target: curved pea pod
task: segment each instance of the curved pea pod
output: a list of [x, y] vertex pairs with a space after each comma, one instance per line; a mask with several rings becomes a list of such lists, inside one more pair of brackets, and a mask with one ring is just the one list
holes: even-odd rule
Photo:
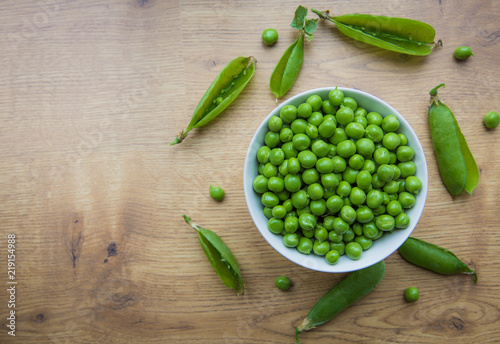
[[270, 88], [273, 94], [279, 99], [289, 91], [297, 78], [303, 63], [304, 51], [304, 36], [302, 33], [287, 49], [282, 56], [274, 69], [270, 79]]
[[441, 177], [447, 189], [451, 195], [455, 196], [466, 190], [471, 196], [479, 181], [479, 171], [477, 165], [457, 122], [453, 113], [441, 100], [437, 94], [437, 89], [444, 86], [444, 83], [437, 86], [430, 91], [431, 99], [428, 111], [429, 126], [434, 149]]
[[300, 343], [298, 336], [301, 332], [311, 329], [324, 323], [329, 321], [339, 313], [365, 296], [375, 288], [382, 280], [385, 274], [386, 266], [384, 260], [367, 268], [350, 273], [350, 274], [318, 300], [302, 323], [296, 329], [296, 337], [297, 343]]
[[404, 259], [413, 264], [440, 274], [446, 275], [461, 274], [470, 274], [474, 276], [475, 283], [477, 283], [477, 273], [471, 269], [454, 254], [450, 251], [438, 246], [413, 237], [409, 237], [398, 250], [400, 254]]
[[338, 16], [329, 16], [328, 10], [322, 12], [312, 9], [320, 18], [328, 20], [336, 24], [338, 30], [350, 38], [388, 50], [411, 55], [423, 56], [430, 54], [436, 43], [434, 42], [435, 34], [435, 29], [430, 25], [420, 21], [404, 18], [393, 17], [364, 14], [349, 14]]
[[244, 294], [244, 284], [241, 275], [240, 269], [235, 257], [223, 241], [217, 234], [210, 230], [203, 228], [192, 222], [190, 218], [185, 215], [182, 215], [184, 219], [191, 227], [197, 231], [200, 244], [203, 250], [214, 270], [225, 285], [230, 288], [235, 290], [242, 295]]
[[171, 144], [174, 145], [182, 142], [190, 130], [206, 125], [217, 116], [233, 102], [242, 91], [254, 75], [255, 69], [255, 59], [252, 57], [237, 57], [228, 63], [215, 79], [200, 101], [192, 116], [192, 118], [186, 129], [179, 134]]

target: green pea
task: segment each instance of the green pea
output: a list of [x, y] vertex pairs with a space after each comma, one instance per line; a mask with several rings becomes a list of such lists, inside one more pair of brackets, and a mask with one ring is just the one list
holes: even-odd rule
[[298, 159], [302, 167], [309, 169], [315, 166], [317, 161], [317, 157], [316, 156], [312, 151], [308, 150], [302, 150], [298, 155]]
[[390, 231], [394, 229], [395, 225], [395, 220], [393, 216], [386, 214], [382, 215], [381, 215], [376, 218], [375, 223], [378, 229], [384, 231]]
[[393, 150], [395, 149], [400, 145], [401, 141], [400, 137], [396, 133], [392, 132], [390, 132], [384, 135], [382, 140], [383, 146], [389, 150]]
[[298, 244], [299, 240], [299, 236], [295, 233], [288, 233], [284, 235], [282, 240], [284, 245], [287, 247], [292, 248], [296, 247]]
[[282, 191], [285, 187], [284, 181], [282, 178], [275, 176], [274, 176], [268, 179], [268, 185], [267, 185], [269, 190], [275, 193], [278, 193]]
[[372, 221], [373, 221], [374, 217], [375, 216], [373, 212], [369, 207], [365, 206], [361, 206], [356, 209], [356, 219], [360, 224], [368, 223]]
[[297, 157], [298, 153], [298, 150], [294, 148], [293, 143], [294, 142], [285, 142], [281, 147], [281, 148], [285, 154], [285, 158], [288, 159], [289, 159], [293, 157]]
[[459, 60], [464, 60], [470, 57], [470, 56], [474, 56], [474, 55], [471, 48], [467, 46], [459, 46], [461, 47], [457, 47], [454, 52], [454, 57]]
[[351, 192], [351, 185], [347, 181], [341, 180], [343, 181], [340, 181], [338, 186], [336, 190], [338, 196], [339, 195], [341, 197], [348, 197]]
[[268, 128], [273, 132], [278, 132], [282, 128], [283, 122], [281, 118], [277, 116], [273, 116], [269, 119], [268, 124]]
[[336, 87], [335, 89], [329, 92], [328, 98], [333, 105], [336, 106], [340, 106], [344, 100], [344, 93]]
[[285, 105], [280, 111], [280, 116], [279, 116], [283, 121], [285, 123], [291, 124], [296, 118], [297, 116], [297, 109], [298, 108], [293, 105]]
[[297, 111], [298, 116], [302, 118], [306, 118], [310, 117], [313, 111], [313, 109], [310, 103], [306, 102], [307, 103], [303, 103], [298, 106], [298, 113]]
[[292, 194], [291, 200], [294, 207], [299, 210], [305, 208], [309, 203], [309, 199], [307, 194], [305, 190], [300, 190]]
[[299, 227], [298, 218], [294, 216], [287, 216], [284, 221], [284, 226], [285, 230], [289, 233], [295, 233], [298, 229]]
[[318, 182], [320, 177], [319, 174], [319, 172], [315, 169], [311, 168], [306, 170], [302, 173], [302, 181], [307, 185], [309, 185]]
[[301, 214], [299, 217], [299, 224], [300, 228], [307, 230], [313, 230], [315, 227], [317, 223], [316, 217], [315, 216], [311, 214], [305, 213], [306, 214]]
[[409, 237], [398, 250], [402, 257], [409, 262], [416, 265], [444, 275], [463, 274], [470, 274], [475, 277], [475, 281], [477, 284], [477, 275], [475, 271], [471, 269], [454, 254], [450, 251], [438, 246], [413, 237]]
[[306, 134], [302, 134], [301, 133], [294, 135], [294, 136], [292, 140], [293, 144], [293, 147], [299, 151], [301, 151], [306, 150], [309, 146], [311, 142], [311, 140]]
[[491, 129], [497, 128], [500, 122], [500, 116], [497, 112], [493, 111], [489, 111], [483, 118], [483, 122], [486, 128]]
[[341, 210], [340, 212], [340, 216], [344, 221], [350, 225], [351, 224], [355, 222], [357, 217], [357, 214], [353, 207], [352, 207], [348, 205], [344, 205]]
[[333, 170], [334, 173], [340, 173], [346, 170], [347, 164], [346, 160], [342, 157], [337, 155], [330, 159], [332, 159], [334, 169]]
[[361, 246], [363, 250], [364, 251], [368, 250], [371, 246], [373, 242], [373, 240], [368, 238], [363, 235], [358, 235], [360, 236], [356, 236], [355, 241], [356, 242], [361, 245]]
[[398, 147], [397, 146], [396, 154], [397, 158], [400, 162], [404, 162], [409, 161], [413, 159], [415, 153], [414, 149], [408, 146], [403, 145]]
[[380, 126], [381, 126], [382, 122], [383, 122], [383, 118], [379, 113], [375, 112], [369, 112], [366, 117], [369, 125]]
[[283, 127], [280, 132], [279, 135], [280, 141], [283, 143], [290, 142], [293, 138], [294, 133], [293, 132], [291, 128], [287, 127]]
[[286, 276], [280, 276], [276, 278], [275, 283], [276, 287], [281, 290], [285, 291], [289, 289], [293, 284], [290, 279]]
[[395, 217], [395, 228], [400, 229], [404, 229], [408, 227], [410, 223], [410, 218], [406, 213], [402, 212], [400, 214]]
[[348, 166], [344, 171], [342, 174], [342, 179], [350, 184], [355, 184], [356, 179], [359, 172], [358, 170], [351, 168], [353, 167]]
[[401, 203], [395, 200], [391, 201], [390, 201], [386, 208], [387, 213], [392, 216], [395, 217], [400, 214], [403, 210]]
[[336, 250], [330, 250], [325, 256], [325, 258], [328, 264], [333, 265], [335, 265], [338, 261], [340, 257], [340, 255], [338, 251]]
[[357, 174], [356, 179], [356, 185], [360, 188], [364, 190], [368, 189], [371, 186], [372, 182], [372, 175], [367, 171], [361, 171]]
[[361, 257], [363, 249], [361, 245], [357, 242], [353, 241], [355, 242], [349, 242], [346, 246], [345, 250], [346, 254], [350, 259], [355, 260], [359, 260]]
[[278, 39], [279, 36], [277, 31], [276, 30], [272, 28], [268, 28], [263, 31], [261, 39], [262, 39], [263, 43], [269, 46], [270, 46], [276, 43]]
[[284, 225], [282, 220], [273, 217], [268, 220], [268, 227], [269, 231], [276, 235], [281, 234], [282, 230], [284, 229]]
[[365, 157], [370, 156], [375, 150], [375, 145], [373, 141], [367, 138], [360, 138], [356, 143], [357, 150], [358, 151], [356, 152]]
[[352, 109], [348, 107], [340, 107], [338, 111], [337, 109], [336, 116], [337, 122], [342, 125], [346, 126], [354, 120], [354, 113]]
[[405, 289], [404, 296], [407, 302], [414, 302], [418, 300], [419, 298], [419, 292], [418, 288], [414, 287], [409, 287]]
[[301, 237], [297, 246], [297, 249], [300, 253], [305, 254], [310, 254], [313, 248], [313, 244], [311, 240], [309, 238], [305, 237]]
[[335, 132], [336, 127], [336, 123], [333, 121], [323, 121], [318, 128], [319, 134], [320, 135], [325, 138], [329, 138], [332, 137]]
[[261, 164], [265, 164], [269, 162], [269, 157], [271, 150], [271, 148], [267, 146], [261, 146], [257, 152], [257, 159]]
[[415, 205], [416, 201], [415, 196], [410, 193], [406, 192], [401, 192], [398, 197], [398, 200], [404, 209], [408, 209], [413, 207]]
[[306, 120], [300, 118], [298, 119], [297, 119], [292, 122], [290, 127], [294, 134], [305, 134], [308, 124]]
[[284, 187], [290, 192], [296, 192], [300, 190], [302, 185], [302, 183], [300, 177], [296, 175], [288, 174], [290, 175], [285, 176], [284, 181]]
[[309, 208], [310, 206], [311, 213], [319, 217], [326, 213], [326, 202], [322, 197], [321, 199], [315, 200], [310, 201]]
[[323, 105], [323, 99], [321, 99], [321, 97], [315, 94], [315, 95], [310, 96], [306, 101], [307, 103], [311, 104], [313, 112], [314, 111], [318, 111], [320, 108], [321, 110], [321, 105]]
[[350, 138], [357, 140], [363, 137], [365, 133], [365, 129], [363, 125], [359, 123], [355, 122], [350, 122], [346, 127], [345, 129], [346, 135]]
[[338, 109], [329, 99], [325, 99], [327, 100], [323, 100], [322, 104], [322, 108], [321, 108], [324, 114], [335, 114]]
[[422, 183], [420, 179], [418, 177], [414, 176], [410, 176], [406, 178], [405, 183], [405, 189], [409, 192], [414, 194], [418, 194], [422, 187]]
[[309, 196], [311, 200], [317, 200], [322, 198], [324, 194], [324, 190], [320, 183], [314, 183], [312, 184], [310, 184], [307, 188], [307, 193]]
[[268, 178], [262, 175], [258, 175], [254, 180], [252, 184], [254, 191], [261, 194], [269, 190], [267, 185], [268, 183]]
[[225, 191], [220, 187], [218, 187], [210, 185], [209, 193], [211, 198], [217, 201], [221, 201], [224, 199], [225, 195]]
[[273, 148], [270, 153], [269, 157], [269, 161], [274, 165], [278, 166], [279, 165], [284, 161], [285, 157], [285, 155], [282, 149], [280, 148]]
[[340, 127], [337, 127], [334, 132], [334, 133], [330, 138], [330, 143], [334, 145], [338, 145], [339, 143], [348, 139], [344, 129]]
[[366, 195], [364, 191], [360, 188], [356, 186], [357, 187], [353, 187], [349, 196], [349, 201], [350, 199], [351, 203], [357, 206], [359, 206], [365, 203], [366, 197]]
[[347, 140], [340, 142], [337, 146], [337, 154], [344, 158], [349, 158], [356, 153], [356, 145], [353, 141], [349, 140]]
[[382, 123], [382, 129], [386, 132], [394, 132], [398, 129], [400, 125], [399, 121], [396, 116], [392, 115], [387, 115], [389, 116], [384, 117]]
[[327, 174], [332, 172], [333, 170], [333, 163], [331, 159], [329, 158], [322, 158], [316, 161], [316, 168], [320, 174]]

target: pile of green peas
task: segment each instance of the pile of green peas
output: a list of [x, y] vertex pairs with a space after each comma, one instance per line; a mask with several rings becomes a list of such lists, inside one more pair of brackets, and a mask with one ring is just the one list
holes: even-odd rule
[[369, 249], [374, 241], [395, 230], [407, 228], [411, 220], [404, 210], [414, 207], [415, 198], [422, 187], [420, 179], [415, 176], [416, 168], [413, 159], [415, 152], [408, 144], [406, 136], [397, 132], [400, 124], [394, 115], [383, 116], [359, 106], [356, 101], [337, 88], [329, 92], [327, 100], [313, 94], [299, 106], [287, 105], [282, 108], [279, 115], [270, 118], [263, 145], [259, 149], [256, 157], [259, 163], [258, 175], [253, 181], [253, 190], [260, 194], [264, 213], [268, 220], [268, 230], [277, 235], [282, 235], [283, 244], [304, 254], [312, 253], [324, 257], [329, 264], [336, 264], [341, 256], [345, 255], [354, 260], [360, 259], [363, 251]]

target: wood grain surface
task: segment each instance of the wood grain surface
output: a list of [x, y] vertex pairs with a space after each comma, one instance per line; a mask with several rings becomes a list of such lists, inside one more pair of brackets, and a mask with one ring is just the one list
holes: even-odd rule
[[[187, 0], [104, 0], [88, 1], [66, 0], [23, 1], [3, 0], [0, 4], [0, 200], [0, 343], [294, 343], [294, 329], [316, 301], [345, 275], [314, 272], [289, 262], [269, 246], [254, 226], [245, 202], [242, 177], [245, 155], [254, 131], [276, 105], [268, 86], [271, 73], [280, 56], [297, 35], [289, 25], [299, 1]], [[486, 131], [481, 118], [489, 111], [500, 111], [500, 28], [500, 2], [495, 0], [349, 1], [304, 1], [302, 5], [339, 14], [364, 13], [412, 18], [432, 24], [444, 45], [426, 57], [414, 57], [386, 51], [343, 37], [332, 23], [320, 22], [313, 40], [305, 45], [305, 63], [294, 86], [284, 99], [312, 88], [334, 86], [358, 88], [385, 100], [406, 117], [421, 140], [427, 159], [430, 183], [425, 211], [413, 235], [450, 249], [479, 273], [477, 286], [469, 276], [441, 276], [406, 263], [396, 252], [386, 259], [387, 273], [381, 284], [369, 295], [325, 325], [301, 335], [302, 343], [500, 343], [499, 219], [500, 129]], [[453, 110], [480, 169], [480, 183], [473, 196], [450, 197], [439, 176], [426, 119], [430, 89], [445, 81], [446, 87], [439, 94]], [[258, 60], [255, 76], [237, 100], [209, 126], [194, 130], [181, 145], [168, 146], [179, 131], [187, 126], [194, 108], [218, 72], [231, 58], [252, 55]], [[181, 212], [220, 235], [239, 260], [245, 284], [245, 295], [237, 296], [220, 282], [200, 248], [196, 233], [182, 221]], [[8, 334], [7, 234], [16, 234], [16, 337]], [[259, 35], [268, 26], [277, 29], [281, 37], [274, 47], [263, 46]], [[453, 59], [453, 51], [459, 45], [470, 45], [476, 56], [462, 63]], [[221, 204], [210, 199], [208, 192], [210, 183], [224, 187], [227, 196]], [[273, 285], [278, 275], [287, 275], [295, 282], [290, 292], [282, 292]], [[404, 302], [403, 291], [409, 286], [418, 286], [422, 297], [415, 303]]]

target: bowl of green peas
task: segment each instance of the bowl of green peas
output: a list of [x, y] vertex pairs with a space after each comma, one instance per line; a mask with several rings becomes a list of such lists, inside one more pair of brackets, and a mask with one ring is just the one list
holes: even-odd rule
[[414, 230], [423, 212], [428, 190], [428, 174], [425, 154], [416, 133], [402, 115], [389, 104], [373, 95], [356, 89], [339, 87], [324, 87], [300, 93], [279, 105], [263, 121], [252, 138], [246, 156], [244, 170], [244, 192], [250, 214], [259, 232], [270, 245], [284, 257], [301, 266], [317, 271], [339, 273], [360, 270], [385, 259], [399, 248]]

